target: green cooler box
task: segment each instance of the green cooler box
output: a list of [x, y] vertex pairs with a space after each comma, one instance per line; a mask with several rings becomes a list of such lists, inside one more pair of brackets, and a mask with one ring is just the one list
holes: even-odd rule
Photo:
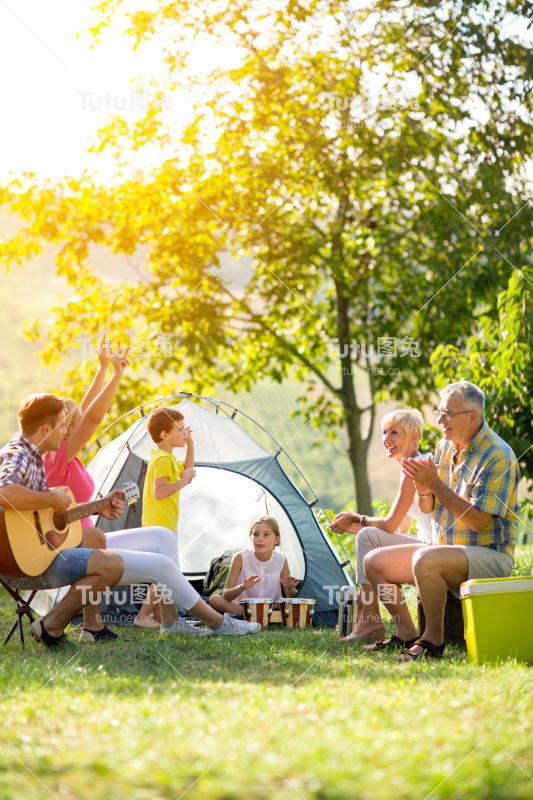
[[469, 580], [462, 584], [460, 589], [465, 630], [465, 636], [469, 658], [478, 664], [501, 661], [510, 658], [525, 662], [533, 663], [533, 578], [512, 577], [508, 578]]

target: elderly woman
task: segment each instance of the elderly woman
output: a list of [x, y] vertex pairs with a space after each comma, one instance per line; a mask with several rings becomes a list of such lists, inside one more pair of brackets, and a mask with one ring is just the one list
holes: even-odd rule
[[[330, 525], [331, 530], [340, 533], [349, 532], [357, 535], [355, 544], [357, 581], [360, 585], [357, 621], [352, 633], [345, 637], [341, 637], [340, 641], [351, 643], [358, 642], [376, 642], [375, 649], [381, 649], [380, 644], [385, 638], [385, 628], [379, 609], [379, 600], [371, 588], [363, 569], [363, 561], [366, 554], [377, 548], [403, 544], [427, 546], [432, 544], [431, 521], [433, 513], [423, 513], [415, 502], [415, 485], [412, 479], [401, 473], [398, 492], [388, 514], [381, 518], [350, 512], [343, 512], [337, 515]], [[424, 419], [418, 410], [407, 408], [388, 413], [381, 421], [382, 441], [389, 459], [395, 459], [400, 464], [402, 458], [419, 458], [418, 444], [424, 429]], [[417, 536], [406, 533], [411, 524], [413, 517], [416, 521]]]

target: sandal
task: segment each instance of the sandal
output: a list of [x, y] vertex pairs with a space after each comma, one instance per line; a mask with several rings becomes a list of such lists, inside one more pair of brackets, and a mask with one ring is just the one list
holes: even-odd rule
[[422, 652], [417, 654], [413, 654], [409, 652], [410, 648], [406, 648], [396, 660], [400, 663], [406, 663], [410, 661], [416, 661], [425, 658], [441, 658], [445, 648], [445, 642], [438, 646], [424, 639], [418, 639], [410, 646], [418, 646], [422, 648]]
[[404, 640], [394, 635], [392, 637], [383, 641], [368, 645], [364, 647], [365, 652], [373, 653], [391, 649], [406, 649], [412, 647], [417, 640], [416, 638], [412, 640]]

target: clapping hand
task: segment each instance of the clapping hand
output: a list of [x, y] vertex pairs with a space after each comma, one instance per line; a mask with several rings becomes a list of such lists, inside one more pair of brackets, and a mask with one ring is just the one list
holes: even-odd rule
[[245, 590], [252, 588], [252, 587], [260, 581], [260, 577], [258, 574], [254, 574], [245, 579], [242, 584]]
[[431, 457], [430, 455], [423, 459], [418, 459], [410, 458], [401, 460], [402, 473], [413, 479], [415, 483], [416, 490], [421, 494], [427, 493], [427, 489], [433, 490], [439, 483], [438, 471]]

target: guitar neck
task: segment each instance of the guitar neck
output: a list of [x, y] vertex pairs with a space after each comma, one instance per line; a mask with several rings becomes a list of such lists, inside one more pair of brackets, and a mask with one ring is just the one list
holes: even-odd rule
[[107, 508], [111, 505], [113, 498], [124, 500], [124, 493], [109, 495], [98, 500], [77, 506], [71, 509], [67, 510], [66, 514], [67, 522], [69, 523], [80, 520], [93, 514], [99, 513], [103, 509]]

